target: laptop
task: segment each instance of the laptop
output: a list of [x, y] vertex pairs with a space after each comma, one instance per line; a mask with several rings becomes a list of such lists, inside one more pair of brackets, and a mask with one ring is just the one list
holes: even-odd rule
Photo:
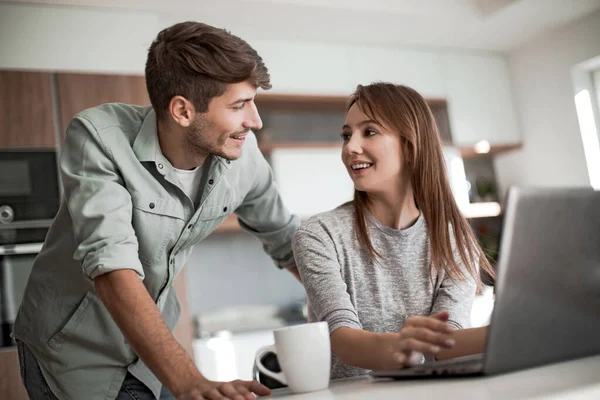
[[506, 210], [497, 267], [496, 297], [484, 354], [426, 363], [403, 369], [371, 372], [371, 376], [400, 379], [439, 376], [494, 375], [592, 355], [600, 353], [600, 192], [589, 189], [531, 189], [511, 188], [507, 197]]

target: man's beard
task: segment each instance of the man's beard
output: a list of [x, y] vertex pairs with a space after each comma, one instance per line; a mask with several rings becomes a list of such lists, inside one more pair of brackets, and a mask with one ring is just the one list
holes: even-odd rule
[[[226, 153], [224, 150], [226, 141], [229, 136], [217, 135], [212, 135], [210, 131], [215, 127], [210, 121], [203, 117], [197, 117], [186, 133], [185, 138], [186, 150], [193, 157], [213, 155], [221, 157], [230, 160], [236, 159], [239, 157]], [[213, 136], [217, 143], [210, 141]]]

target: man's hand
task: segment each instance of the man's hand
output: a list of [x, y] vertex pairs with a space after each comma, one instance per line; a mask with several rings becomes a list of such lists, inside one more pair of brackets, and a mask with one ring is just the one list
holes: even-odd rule
[[291, 266], [284, 268], [288, 271], [301, 283], [303, 283], [297, 267], [295, 266]]
[[271, 394], [271, 390], [256, 381], [248, 381], [236, 380], [231, 382], [223, 382], [207, 381], [177, 396], [177, 400], [251, 400], [255, 399], [255, 395], [265, 396]]
[[429, 316], [414, 316], [407, 319], [405, 325], [400, 331], [397, 339], [394, 344], [393, 353], [394, 360], [401, 366], [412, 366], [418, 364], [424, 354], [430, 354], [435, 355], [443, 349], [450, 349], [456, 344], [450, 333], [454, 330], [445, 322], [449, 319], [449, 314], [446, 310]]

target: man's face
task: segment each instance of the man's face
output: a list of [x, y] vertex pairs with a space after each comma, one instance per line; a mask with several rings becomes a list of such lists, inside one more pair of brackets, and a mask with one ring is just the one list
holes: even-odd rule
[[242, 154], [242, 147], [247, 136], [251, 130], [258, 130], [262, 128], [262, 122], [258, 113], [254, 100], [257, 88], [248, 82], [229, 84], [224, 94], [211, 100], [207, 113], [197, 114], [185, 135], [186, 147], [195, 154], [202, 155], [216, 155], [231, 160], [239, 159]]

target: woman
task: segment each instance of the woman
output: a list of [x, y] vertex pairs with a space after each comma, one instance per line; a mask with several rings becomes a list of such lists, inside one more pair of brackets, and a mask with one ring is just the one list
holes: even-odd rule
[[342, 160], [355, 186], [354, 200], [331, 211], [312, 217], [295, 234], [293, 244], [296, 261], [308, 295], [310, 321], [328, 321], [333, 355], [332, 379], [362, 374], [372, 369], [394, 369], [421, 362], [423, 354], [441, 359], [483, 352], [486, 328], [469, 329], [471, 308], [476, 289], [480, 284], [479, 267], [494, 274], [467, 221], [461, 214], [453, 197], [446, 172], [440, 137], [431, 111], [422, 96], [410, 88], [386, 83], [377, 83], [367, 86], [359, 86], [351, 98], [341, 136], [343, 140]]

